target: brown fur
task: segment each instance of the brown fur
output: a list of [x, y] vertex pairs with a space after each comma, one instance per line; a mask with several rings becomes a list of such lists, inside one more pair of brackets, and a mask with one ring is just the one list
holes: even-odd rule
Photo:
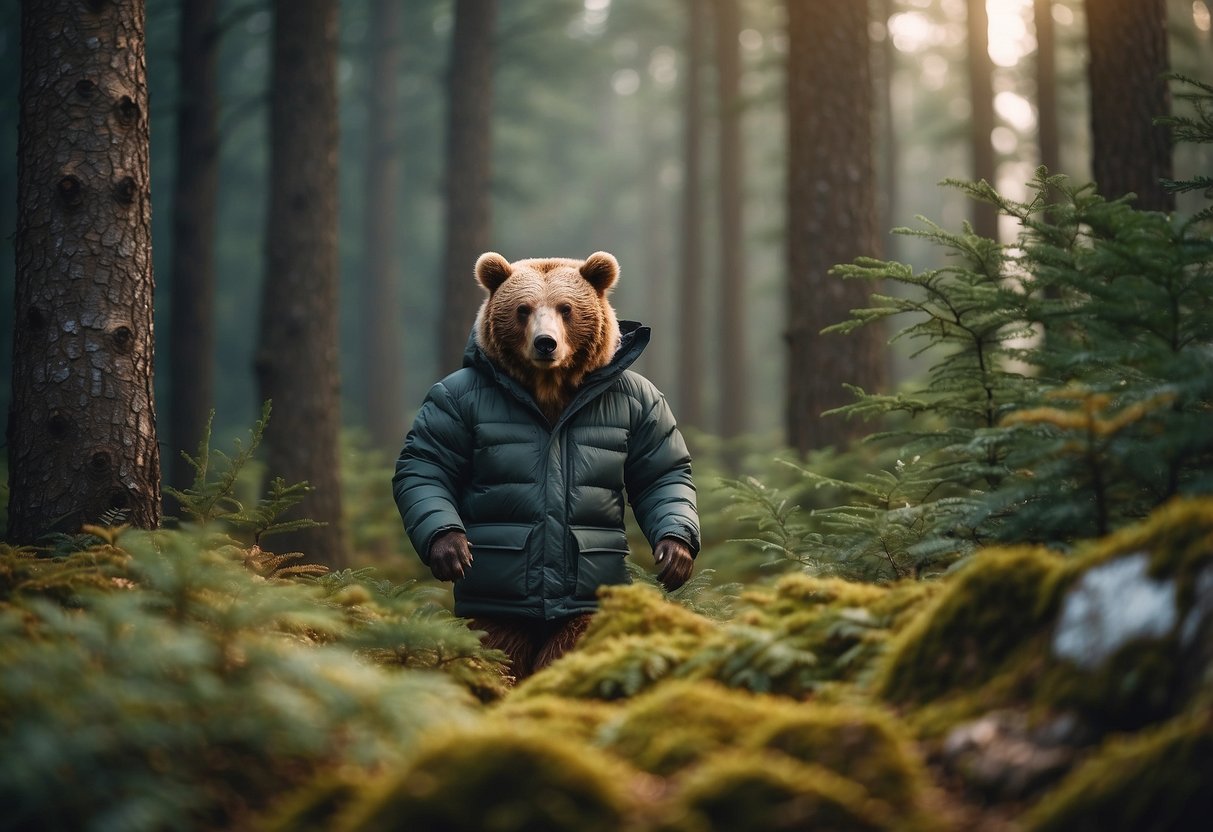
[[484, 631], [481, 641], [486, 647], [502, 650], [510, 659], [514, 679], [519, 681], [539, 671], [572, 649], [587, 629], [592, 615], [586, 614], [552, 621], [512, 618], [475, 618], [468, 622], [471, 629]]
[[[583, 260], [553, 258], [520, 260], [511, 264], [498, 254], [491, 252], [481, 255], [476, 264], [476, 278], [489, 293], [481, 307], [476, 320], [476, 340], [483, 351], [508, 374], [530, 391], [550, 424], [556, 422], [588, 373], [609, 363], [620, 343], [618, 320], [607, 296], [618, 277], [618, 263], [612, 255], [600, 251]], [[551, 335], [558, 345], [552, 361], [541, 361], [532, 345], [538, 333]]]

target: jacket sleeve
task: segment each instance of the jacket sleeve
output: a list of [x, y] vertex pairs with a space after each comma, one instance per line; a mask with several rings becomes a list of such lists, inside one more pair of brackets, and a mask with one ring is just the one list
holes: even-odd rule
[[673, 537], [688, 545], [694, 555], [700, 550], [700, 535], [696, 501], [696, 493], [691, 474], [691, 460], [687, 447], [665, 398], [655, 388], [651, 388], [651, 401], [642, 400], [641, 417], [632, 427], [625, 470], [625, 486], [636, 518], [649, 543], [654, 546], [664, 537]]
[[469, 474], [471, 451], [471, 435], [449, 390], [440, 382], [432, 387], [415, 419], [396, 464], [393, 480], [393, 494], [411, 542], [424, 563], [428, 564], [430, 543], [439, 532], [455, 529], [466, 530], [457, 510], [460, 494], [464, 491]]

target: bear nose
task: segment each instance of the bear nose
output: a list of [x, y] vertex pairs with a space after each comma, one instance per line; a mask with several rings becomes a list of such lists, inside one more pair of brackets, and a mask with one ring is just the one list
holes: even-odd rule
[[536, 350], [540, 355], [549, 356], [553, 354], [557, 346], [557, 341], [550, 335], [541, 334], [536, 337], [533, 343]]

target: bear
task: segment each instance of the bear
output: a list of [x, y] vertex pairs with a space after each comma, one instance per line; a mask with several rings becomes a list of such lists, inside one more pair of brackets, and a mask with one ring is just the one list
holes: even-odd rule
[[629, 582], [624, 496], [653, 551], [660, 582], [671, 591], [688, 580], [701, 543], [690, 454], [663, 393], [630, 367], [648, 345], [652, 330], [636, 322], [619, 320], [607, 296], [620, 277], [617, 258], [601, 250], [584, 259], [536, 258], [511, 262], [494, 251], [479, 256], [473, 273], [486, 295], [473, 323], [462, 367], [431, 387], [406, 436], [393, 476], [393, 493], [407, 533], [417, 553], [437, 579], [454, 583], [454, 612], [484, 633], [483, 642], [508, 654], [514, 680], [526, 678], [573, 647], [597, 607], [598, 588]]

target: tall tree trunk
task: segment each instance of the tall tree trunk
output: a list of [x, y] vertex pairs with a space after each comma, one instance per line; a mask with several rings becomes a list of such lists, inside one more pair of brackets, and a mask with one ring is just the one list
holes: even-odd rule
[[822, 412], [852, 401], [842, 384], [856, 384], [867, 390], [882, 389], [886, 382], [886, 341], [878, 327], [866, 327], [847, 336], [821, 336], [822, 328], [846, 319], [851, 309], [868, 305], [872, 286], [828, 275], [830, 267], [876, 251], [871, 115], [872, 105], [867, 4], [844, 0], [824, 0], [814, 3], [787, 3], [789, 38], [788, 60], [788, 287], [787, 436], [789, 444], [801, 452], [841, 443], [863, 432], [861, 425], [838, 418], [821, 418]]
[[444, 374], [458, 368], [483, 294], [474, 279], [473, 267], [477, 257], [491, 246], [491, 175], [494, 44], [497, 9], [496, 0], [456, 0], [448, 79], [449, 91], [445, 179], [446, 207], [443, 271], [443, 303], [440, 327], [440, 372]]
[[1163, 189], [1158, 180], [1172, 177], [1171, 143], [1167, 129], [1153, 124], [1153, 119], [1170, 113], [1170, 97], [1167, 83], [1162, 77], [1169, 67], [1165, 0], [1089, 0], [1085, 3], [1090, 57], [1088, 71], [1091, 105], [1093, 177], [1101, 194], [1115, 198], [1130, 192], [1137, 194], [1137, 208], [1165, 211], [1174, 210], [1174, 195]]
[[898, 50], [894, 45], [888, 25], [895, 9], [893, 0], [876, 0], [877, 18], [886, 29], [874, 62], [875, 88], [879, 95], [878, 103], [880, 162], [879, 166], [878, 233], [879, 251], [872, 251], [872, 256], [885, 256], [896, 260], [898, 237], [890, 232], [897, 224], [896, 215], [899, 199], [898, 154], [899, 148], [895, 126], [894, 99], [893, 87], [896, 76]]
[[215, 241], [218, 172], [217, 0], [182, 0], [177, 62], [180, 77], [177, 119], [177, 167], [172, 209], [173, 244], [171, 267], [171, 314], [168, 334], [170, 367], [169, 434], [171, 444], [170, 483], [179, 489], [189, 486], [195, 473], [178, 451], [194, 451], [204, 432], [209, 411], [213, 408]]
[[[640, 125], [641, 138], [645, 150], [642, 171], [642, 235], [643, 269], [646, 276], [645, 319], [651, 322], [658, 331], [669, 333], [674, 331], [667, 321], [670, 298], [669, 284], [660, 276], [666, 275], [669, 265], [667, 244], [669, 224], [668, 207], [661, 179], [661, 170], [665, 155], [655, 119], [644, 118]], [[668, 336], [646, 350], [645, 374], [661, 389], [668, 389], [669, 343]]]
[[14, 350], [8, 441], [10, 465], [9, 538], [25, 544], [52, 530], [73, 531], [113, 509], [123, 510], [134, 525], [154, 528], [160, 520], [160, 471], [153, 392], [153, 280], [150, 225], [149, 146], [143, 3], [139, 0], [87, 3], [76, 0], [26, 0], [22, 5]]
[[[993, 64], [989, 54], [988, 15], [985, 0], [967, 0], [967, 35], [971, 112], [971, 131], [970, 136], [972, 175], [974, 180], [984, 180], [997, 187], [997, 164], [991, 138], [995, 123], [993, 96]], [[982, 202], [974, 202], [972, 206], [972, 221], [975, 233], [983, 237], [998, 239], [998, 214], [995, 206]]]
[[368, 150], [364, 175], [365, 280], [363, 290], [362, 364], [365, 376], [365, 407], [367, 424], [373, 444], [381, 449], [400, 444], [403, 436], [404, 416], [402, 333], [399, 303], [400, 264], [396, 244], [399, 234], [400, 135], [397, 114], [397, 76], [399, 69], [400, 7], [398, 0], [373, 0], [371, 19], [371, 59], [367, 98], [368, 120]]
[[1040, 164], [1046, 167], [1050, 174], [1060, 173], [1060, 138], [1057, 79], [1055, 26], [1053, 16], [1053, 0], [1034, 0], [1034, 23], [1037, 45], [1035, 70], [1038, 123], [1038, 139]]
[[745, 431], [748, 402], [745, 313], [744, 201], [741, 132], [742, 99], [740, 93], [740, 56], [739, 52], [740, 14], [737, 0], [716, 0], [716, 43], [718, 100], [720, 127], [718, 146], [720, 270], [719, 327], [720, 362], [719, 421], [720, 434], [725, 438], [736, 438]]
[[678, 343], [678, 394], [679, 418], [685, 424], [701, 429], [705, 427], [703, 407], [704, 342], [703, 329], [702, 176], [702, 79], [704, 28], [703, 24], [705, 0], [686, 0], [687, 24], [687, 39], [683, 126], [683, 176], [681, 208]]
[[315, 490], [300, 505], [299, 513], [327, 525], [275, 539], [275, 549], [303, 551], [311, 560], [338, 567], [346, 563], [342, 529], [338, 442], [340, 422], [338, 342], [337, 175], [337, 0], [276, 0], [271, 66], [270, 179], [266, 273], [264, 278], [256, 368], [261, 398], [273, 400], [273, 416], [265, 436], [267, 474], [292, 482], [307, 481]]

